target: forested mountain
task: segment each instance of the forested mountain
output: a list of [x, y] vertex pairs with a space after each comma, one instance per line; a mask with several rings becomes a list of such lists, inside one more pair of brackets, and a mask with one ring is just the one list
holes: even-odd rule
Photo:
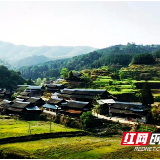
[[91, 52], [97, 49], [92, 47], [86, 46], [78, 46], [74, 47], [62, 46], [47, 46], [35, 47], [31, 47], [23, 45], [15, 45], [11, 43], [0, 41], [0, 58], [9, 61], [12, 65], [13, 61], [15, 64], [15, 62], [27, 57], [34, 56], [32, 55], [38, 56], [42, 55], [49, 58], [55, 59], [66, 58], [83, 54]]
[[132, 59], [134, 55], [144, 53], [152, 53], [157, 50], [160, 49], [160, 45], [147, 45], [145, 46], [141, 45], [137, 45], [133, 43], [132, 44], [128, 43], [127, 45], [117, 45], [102, 49], [91, 52], [90, 53], [77, 56], [71, 58], [58, 60], [46, 62], [42, 64], [31, 66], [25, 67], [21, 67], [19, 70], [24, 78], [28, 78], [37, 79], [38, 77], [43, 78], [59, 77], [60, 75], [60, 70], [64, 67], [68, 68], [68, 70], [80, 70], [94, 68], [98, 68], [102, 66], [109, 65], [115, 65], [128, 66], [131, 62]]

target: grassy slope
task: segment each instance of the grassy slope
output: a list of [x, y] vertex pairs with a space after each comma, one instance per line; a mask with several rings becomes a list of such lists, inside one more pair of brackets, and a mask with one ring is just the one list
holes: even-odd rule
[[[85, 136], [87, 137], [82, 137], [58, 138], [41, 140], [28, 142], [16, 143], [1, 145], [0, 147], [0, 151], [4, 150], [3, 151], [3, 154], [7, 155], [8, 154], [14, 153], [14, 155], [18, 154], [22, 158], [27, 158], [48, 159], [114, 159], [112, 158], [121, 159], [130, 159], [128, 158], [137, 159], [147, 158], [149, 159], [156, 158], [160, 158], [160, 152], [155, 151], [153, 152], [142, 152], [134, 151], [134, 147], [122, 146], [120, 145], [121, 139], [122, 138], [114, 137], [102, 137], [104, 138]], [[7, 158], [9, 157], [4, 157]]]
[[[12, 143], [0, 145], [0, 158], [19, 158], [23, 159], [24, 158], [47, 159], [109, 159], [116, 158], [120, 159], [125, 158], [139, 158], [137, 159], [146, 158], [160, 158], [160, 152], [140, 152], [134, 151], [134, 147], [122, 146], [120, 145], [121, 137], [96, 137], [86, 136], [84, 137], [67, 137], [59, 138], [43, 139], [35, 141], [26, 142]], [[22, 135], [28, 135], [28, 122], [10, 119], [0, 119], [0, 138], [6, 137], [10, 137]], [[49, 123], [47, 122], [34, 121], [30, 121], [30, 125], [32, 130], [32, 134], [36, 133], [40, 133], [49, 132]], [[62, 131], [73, 131], [76, 129], [67, 128], [61, 125], [52, 123], [53, 132]]]
[[[50, 122], [40, 121], [25, 121], [10, 119], [0, 119], [0, 138], [12, 137], [28, 135], [30, 134], [29, 131], [29, 122], [30, 124], [31, 134], [48, 133], [50, 132]], [[58, 124], [52, 122], [51, 125], [51, 132], [61, 132], [66, 131], [77, 131], [78, 129], [69, 128], [62, 125]]]

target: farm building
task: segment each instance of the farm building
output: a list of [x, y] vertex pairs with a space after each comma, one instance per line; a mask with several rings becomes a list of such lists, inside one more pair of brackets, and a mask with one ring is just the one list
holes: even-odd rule
[[28, 92], [21, 92], [20, 95], [17, 96], [17, 98], [26, 100], [30, 98], [28, 97], [31, 97], [32, 93]]
[[8, 90], [4, 89], [0, 89], [0, 99], [10, 99], [11, 98], [11, 94], [13, 94]]
[[28, 102], [32, 104], [33, 105], [40, 107], [45, 104], [45, 101], [41, 98], [34, 97], [31, 97], [25, 101]]
[[58, 98], [63, 98], [65, 100], [73, 100], [78, 101], [89, 102], [93, 102], [93, 101], [97, 95], [100, 98], [98, 99], [103, 99], [101, 98], [105, 99], [110, 97], [111, 96], [110, 93], [105, 90], [101, 90], [89, 89], [64, 89], [59, 95], [58, 93]]
[[61, 90], [65, 88], [66, 87], [62, 84], [53, 84], [51, 85], [46, 85], [46, 91], [50, 93], [60, 92]]
[[0, 103], [0, 113], [4, 115], [5, 113], [6, 115], [6, 111], [11, 105], [12, 104], [14, 103], [12, 101], [4, 100], [1, 102]]
[[66, 101], [62, 99], [56, 98], [52, 99], [51, 97], [51, 99], [47, 101], [47, 103], [43, 105], [43, 109], [44, 108], [49, 111], [55, 112], [57, 115], [59, 113], [59, 109], [60, 110], [62, 105], [66, 104]]
[[26, 115], [31, 116], [39, 115], [41, 112], [41, 110], [36, 106], [35, 106], [29, 102], [24, 102], [18, 101], [14, 103], [7, 109], [7, 111], [10, 115], [11, 114]]
[[24, 90], [24, 92], [28, 92], [32, 93], [32, 96], [42, 96], [43, 95], [43, 91], [44, 87], [42, 86], [36, 86], [30, 85], [27, 87], [28, 88]]
[[64, 105], [60, 108], [62, 108], [60, 111], [61, 114], [68, 115], [72, 117], [78, 117], [84, 112], [91, 111], [91, 110], [93, 107], [93, 105], [88, 102], [74, 101], [68, 101], [66, 105]]
[[140, 122], [147, 123], [148, 121], [149, 115], [151, 108], [149, 107], [144, 106], [140, 103], [134, 103], [124, 102], [114, 101], [113, 99], [103, 100], [104, 99], [96, 101], [103, 107], [100, 107], [106, 111], [107, 109], [108, 111], [109, 116], [115, 116], [122, 117], [126, 118], [131, 119], [134, 121], [138, 121]]

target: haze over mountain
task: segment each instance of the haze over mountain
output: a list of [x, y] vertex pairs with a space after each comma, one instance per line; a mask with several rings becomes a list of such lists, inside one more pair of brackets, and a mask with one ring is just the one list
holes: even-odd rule
[[[34, 60], [35, 57], [33, 56], [45, 56], [45, 58], [39, 57], [39, 62], [37, 63], [42, 63], [48, 60], [52, 59], [58, 59], [71, 57], [87, 53], [88, 53], [93, 51], [97, 49], [92, 47], [86, 46], [74, 46], [76, 47], [68, 46], [49, 46], [33, 47], [22, 45], [15, 45], [11, 43], [7, 42], [0, 41], [0, 59], [7, 60], [10, 64], [20, 66], [18, 65], [22, 66], [23, 63], [22, 63], [21, 59], [23, 59], [24, 65], [30, 65], [37, 64]], [[31, 57], [29, 58], [26, 57]], [[33, 63], [30, 62], [35, 62]], [[26, 58], [28, 59], [25, 59]], [[28, 63], [30, 64], [27, 64]]]

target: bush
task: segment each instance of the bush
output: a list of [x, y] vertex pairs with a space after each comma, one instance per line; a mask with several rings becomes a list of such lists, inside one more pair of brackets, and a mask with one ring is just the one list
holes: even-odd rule
[[156, 96], [154, 100], [156, 102], [160, 102], [160, 96]]
[[42, 114], [39, 115], [39, 119], [42, 120], [46, 120], [47, 119], [47, 115], [46, 115], [42, 113]]
[[82, 127], [85, 129], [94, 127], [93, 118], [94, 120], [94, 118], [91, 111], [86, 111], [88, 112], [83, 112], [83, 113], [80, 117], [82, 123]]
[[153, 132], [157, 129], [154, 127], [147, 126], [141, 125], [139, 127], [138, 125], [138, 130], [136, 131], [141, 132]]

